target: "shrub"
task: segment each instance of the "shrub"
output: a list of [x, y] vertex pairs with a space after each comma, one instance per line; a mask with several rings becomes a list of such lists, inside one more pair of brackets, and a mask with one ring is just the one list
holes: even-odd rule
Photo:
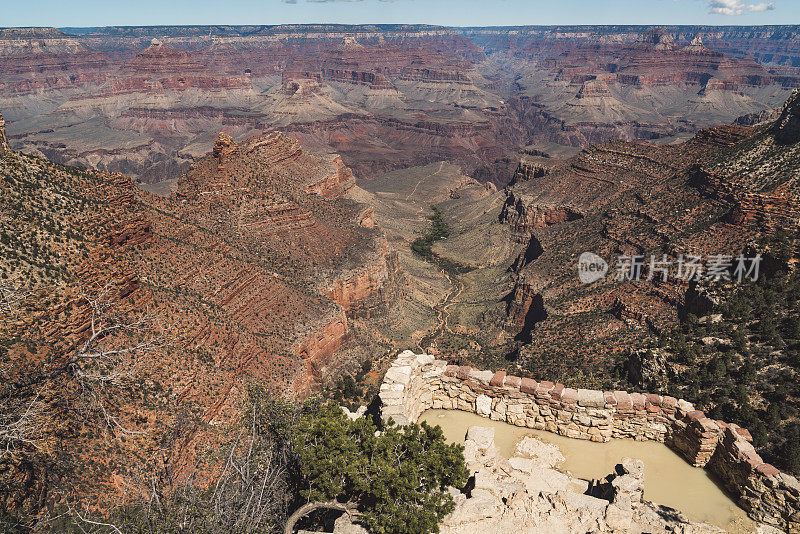
[[297, 452], [301, 479], [300, 495], [308, 504], [293, 515], [295, 522], [308, 511], [327, 508], [354, 510], [363, 515], [363, 523], [375, 534], [411, 534], [438, 532], [438, 522], [455, 507], [452, 497], [446, 490], [447, 486], [464, 487], [469, 474], [464, 464], [462, 445], [448, 445], [440, 428], [414, 424], [404, 427], [390, 426], [380, 434], [376, 434], [377, 429], [368, 419], [348, 420], [337, 405], [328, 404], [301, 419], [294, 434], [293, 445]]

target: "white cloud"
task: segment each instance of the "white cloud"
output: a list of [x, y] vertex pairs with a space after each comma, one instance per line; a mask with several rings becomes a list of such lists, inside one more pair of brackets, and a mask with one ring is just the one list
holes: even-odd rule
[[775, 10], [775, 2], [765, 2], [757, 4], [745, 4], [745, 0], [710, 0], [709, 7], [709, 13], [730, 16], [741, 15], [746, 12], [754, 13]]
[[710, 4], [710, 13], [729, 16], [740, 15], [744, 12], [745, 5], [743, 0], [712, 0]]
[[748, 11], [753, 12], [761, 12], [770, 11], [775, 9], [775, 3], [773, 2], [768, 3], [764, 2], [757, 4], [752, 4], [748, 5]]

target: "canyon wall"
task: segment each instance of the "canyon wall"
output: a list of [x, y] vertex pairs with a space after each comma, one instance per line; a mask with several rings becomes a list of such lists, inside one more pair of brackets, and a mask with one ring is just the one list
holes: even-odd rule
[[469, 412], [517, 426], [548, 431], [572, 438], [604, 442], [619, 438], [663, 442], [681, 454], [694, 466], [707, 468], [722, 481], [754, 519], [780, 527], [793, 534], [800, 532], [800, 481], [764, 462], [754, 449], [749, 432], [736, 425], [710, 419], [688, 402], [668, 396], [617, 391], [600, 391], [568, 388], [560, 384], [507, 375], [504, 371], [482, 371], [466, 366], [455, 366], [426, 354], [419, 355], [407, 350], [398, 356], [386, 374], [380, 392], [383, 419], [405, 424], [416, 421], [423, 412], [430, 409], [455, 409]]
[[[352, 171], [334, 154], [318, 156], [304, 150], [298, 141], [279, 132], [272, 132], [237, 143], [230, 135], [219, 133], [211, 154], [197, 162], [178, 182], [173, 198], [163, 200], [161, 209], [172, 211], [223, 238], [228, 246], [263, 266], [260, 270], [251, 265], [232, 272], [223, 285], [229, 295], [224, 304], [243, 321], [246, 316], [258, 329], [266, 317], [274, 324], [287, 320], [291, 332], [280, 335], [282, 349], [297, 358], [292, 369], [281, 369], [294, 391], [302, 395], [317, 389], [346, 359], [341, 350], [352, 337], [350, 318], [374, 318], [384, 313], [394, 302], [397, 290], [396, 279], [399, 273], [394, 252], [389, 249], [385, 236], [370, 217], [369, 208], [344, 197], [356, 185]], [[266, 287], [259, 291], [262, 276], [268, 277]], [[266, 359], [260, 365], [263, 370], [272, 365]], [[296, 302], [288, 302], [289, 295], [298, 298]], [[200, 263], [197, 268], [201, 273], [205, 267]], [[171, 234], [176, 230], [164, 227]]]
[[501, 216], [501, 222], [511, 225], [513, 239], [521, 243], [527, 243], [532, 230], [540, 229], [545, 227], [581, 219], [584, 215], [571, 206], [548, 205], [541, 204], [537, 205], [526, 204], [525, 199], [518, 197], [512, 189], [509, 194]]
[[305, 146], [339, 153], [360, 178], [372, 178], [391, 170], [443, 160], [453, 161], [481, 180], [506, 184], [518, 149], [540, 142], [555, 154], [613, 138], [652, 139], [685, 136], [703, 127], [770, 110], [783, 102], [789, 89], [800, 84], [800, 69], [791, 46], [797, 26], [748, 34], [742, 29], [620, 27], [612, 26], [463, 29], [410, 25], [368, 26], [290, 25], [286, 26], [140, 27], [70, 28], [70, 35], [54, 29], [7, 29], [0, 31], [0, 107], [6, 109], [11, 141], [17, 149], [36, 150], [60, 162], [125, 173], [146, 182], [156, 182], [180, 173], [211, 148], [215, 133], [223, 128], [238, 140], [273, 128], [299, 136]]

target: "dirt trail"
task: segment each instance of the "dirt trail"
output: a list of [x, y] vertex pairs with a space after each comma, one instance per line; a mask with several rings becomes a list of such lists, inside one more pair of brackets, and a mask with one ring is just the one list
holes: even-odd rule
[[447, 280], [450, 285], [450, 290], [442, 301], [435, 306], [437, 313], [437, 324], [429, 330], [429, 333], [424, 336], [417, 345], [420, 350], [426, 350], [422, 345], [425, 340], [434, 340], [438, 337], [445, 331], [453, 335], [454, 333], [449, 326], [448, 321], [450, 313], [448, 308], [453, 305], [464, 290], [464, 282], [455, 277], [451, 277], [445, 270], [440, 271]]
[[407, 203], [416, 192], [419, 186], [422, 182], [427, 180], [432, 177], [438, 175], [443, 169], [445, 161], [440, 162], [438, 170], [433, 173], [429, 175], [424, 176], [420, 179], [406, 198]]

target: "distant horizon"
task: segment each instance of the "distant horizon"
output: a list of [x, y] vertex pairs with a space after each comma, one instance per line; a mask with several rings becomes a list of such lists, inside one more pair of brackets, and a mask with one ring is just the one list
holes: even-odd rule
[[37, 0], [27, 3], [17, 3], [4, 11], [3, 27], [12, 28], [38, 27], [77, 28], [180, 26], [260, 26], [340, 24], [345, 25], [381, 25], [390, 24], [423, 25], [453, 28], [495, 28], [545, 26], [800, 26], [800, 2], [789, 0], [567, 0], [558, 3], [547, 0], [503, 0], [492, 2], [471, 0], [229, 0], [221, 10], [218, 2], [210, 0], [140, 0], [134, 3], [93, 0], [64, 1], [60, 0]]
[[116, 24], [84, 26], [0, 26], [0, 29], [54, 29], [64, 32], [68, 30], [89, 30], [111, 28], [201, 28], [228, 27], [234, 28], [251, 27], [258, 27], [275, 28], [295, 26], [336, 26], [357, 28], [373, 26], [378, 27], [397, 27], [401, 26], [438, 28], [445, 29], [503, 29], [526, 28], [609, 28], [613, 27], [626, 28], [772, 28], [800, 28], [800, 23], [788, 24], [528, 24], [506, 25], [463, 26], [420, 23], [340, 23], [309, 22], [301, 23], [260, 24], [256, 23], [241, 24], [231, 23], [201, 24]]

